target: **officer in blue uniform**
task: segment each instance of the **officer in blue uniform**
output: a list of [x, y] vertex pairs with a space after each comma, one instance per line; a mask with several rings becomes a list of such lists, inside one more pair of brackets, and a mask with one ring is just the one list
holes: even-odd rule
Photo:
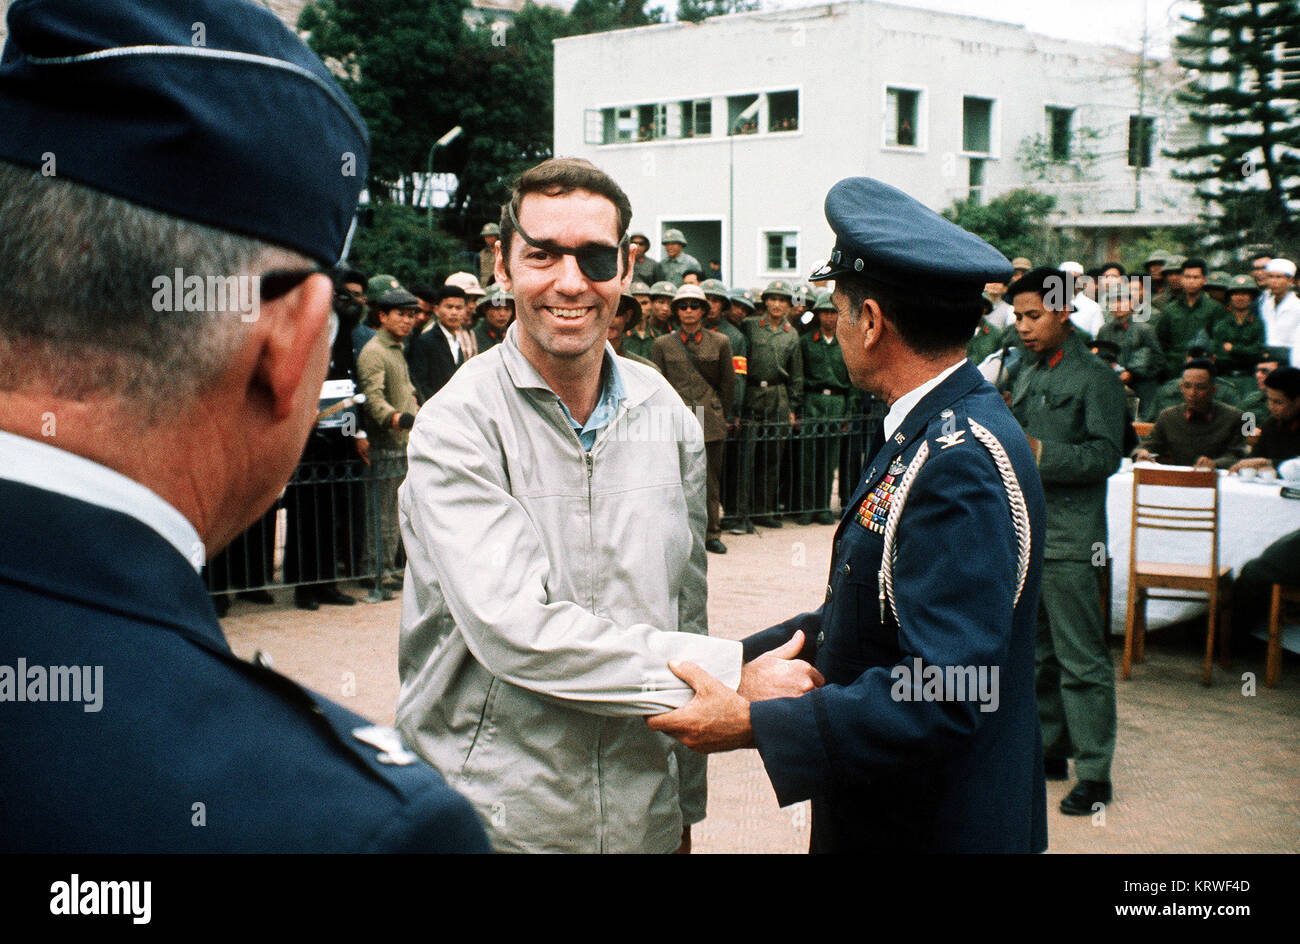
[[[394, 735], [229, 649], [198, 569], [270, 505], [296, 463], [315, 418], [328, 358], [331, 285], [321, 268], [338, 260], [366, 173], [369, 137], [358, 114], [321, 62], [270, 11], [242, 0], [33, 0], [8, 7], [8, 38], [0, 68], [0, 264], [5, 283], [25, 283], [0, 303], [0, 344], [0, 374], [21, 377], [20, 388], [0, 398], [0, 758], [0, 850], [8, 852], [487, 852], [483, 829], [471, 807]], [[205, 279], [242, 273], [257, 283], [256, 308], [204, 298]], [[164, 310], [174, 298], [153, 280], [198, 277], [193, 304]]]
[[1045, 786], [1034, 687], [1034, 635], [1043, 549], [1044, 505], [1032, 451], [1001, 397], [965, 359], [965, 345], [981, 315], [980, 292], [987, 281], [1009, 281], [1012, 265], [996, 250], [885, 183], [852, 177], [833, 186], [824, 205], [837, 242], [829, 264], [811, 277], [836, 279], [837, 334], [852, 381], [891, 405], [879, 442], [836, 533], [824, 605], [744, 640], [746, 661], [803, 636], [801, 656], [814, 661], [826, 684], [800, 697], [748, 701], [687, 662], [674, 668], [698, 693], [691, 703], [648, 722], [702, 752], [757, 746], [781, 805], [812, 799], [812, 851], [1041, 852], [1046, 846]]

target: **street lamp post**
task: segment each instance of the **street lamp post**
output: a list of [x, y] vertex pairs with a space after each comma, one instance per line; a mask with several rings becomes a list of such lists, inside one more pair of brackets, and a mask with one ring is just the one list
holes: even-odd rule
[[735, 275], [734, 256], [734, 140], [740, 126], [755, 116], [759, 108], [761, 99], [757, 99], [740, 113], [728, 128], [729, 148], [729, 212], [728, 216], [729, 238], [729, 254], [727, 278], [733, 285], [737, 284]]
[[433, 225], [432, 204], [433, 200], [432, 169], [434, 152], [440, 147], [445, 147], [458, 137], [463, 131], [462, 125], [455, 126], [434, 142], [429, 151], [427, 160], [426, 183], [427, 190], [426, 221], [429, 250], [432, 255], [433, 237]]

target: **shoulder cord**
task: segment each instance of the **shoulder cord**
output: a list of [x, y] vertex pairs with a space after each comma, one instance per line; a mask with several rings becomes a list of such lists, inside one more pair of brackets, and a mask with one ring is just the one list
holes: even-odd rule
[[[969, 419], [970, 430], [990, 453], [998, 469], [1008, 498], [1013, 526], [1016, 532], [1018, 557], [1016, 592], [1013, 606], [1019, 602], [1027, 575], [1030, 555], [1030, 530], [1026, 505], [1013, 468], [1005, 450], [995, 436], [979, 423]], [[896, 623], [900, 623], [892, 583], [896, 530], [912, 483], [929, 455], [929, 440], [923, 442], [905, 472], [893, 497], [885, 527], [881, 569], [879, 573], [879, 598], [882, 623], [887, 601]]]

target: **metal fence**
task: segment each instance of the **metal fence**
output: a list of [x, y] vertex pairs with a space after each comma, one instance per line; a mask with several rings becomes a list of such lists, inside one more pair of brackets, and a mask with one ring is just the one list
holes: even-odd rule
[[[407, 472], [405, 451], [373, 449], [368, 466], [358, 458], [302, 461], [275, 505], [208, 564], [204, 575], [211, 593], [259, 594], [272, 589], [349, 582], [368, 591], [368, 601], [388, 599], [405, 565], [397, 523], [397, 490]], [[874, 413], [837, 417], [802, 418], [798, 424], [746, 421], [724, 444], [721, 489], [725, 529], [752, 532], [755, 525], [770, 526], [783, 517], [800, 521], [837, 519], [861, 476], [864, 458], [875, 446], [868, 441], [879, 416]]]
[[369, 591], [369, 600], [390, 598], [384, 585], [388, 575], [402, 572], [401, 546], [396, 527], [396, 491], [407, 472], [405, 451], [372, 449], [368, 466], [358, 458], [301, 461], [278, 501], [258, 520], [209, 563], [204, 575], [211, 593], [255, 593], [272, 589], [353, 581]]

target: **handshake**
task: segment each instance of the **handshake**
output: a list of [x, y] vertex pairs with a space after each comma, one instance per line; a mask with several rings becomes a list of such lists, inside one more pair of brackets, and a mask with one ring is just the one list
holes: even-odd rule
[[647, 723], [651, 729], [672, 736], [694, 751], [704, 754], [755, 746], [749, 708], [751, 701], [800, 696], [824, 684], [824, 679], [813, 665], [797, 658], [804, 645], [804, 634], [798, 630], [788, 642], [757, 657], [743, 666], [738, 688], [734, 691], [696, 664], [689, 662], [669, 662], [669, 668], [696, 692], [692, 700], [681, 708], [648, 718]]

